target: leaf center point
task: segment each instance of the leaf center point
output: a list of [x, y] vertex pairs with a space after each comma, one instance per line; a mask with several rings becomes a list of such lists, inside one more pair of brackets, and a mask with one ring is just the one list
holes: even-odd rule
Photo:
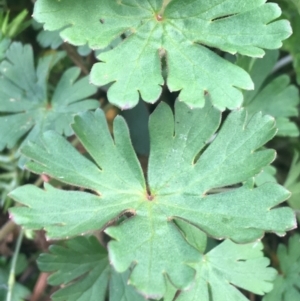
[[147, 200], [149, 201], [153, 201], [155, 197], [152, 195], [148, 193], [147, 194]]
[[157, 14], [156, 16], [156, 20], [159, 22], [163, 21], [163, 15], [161, 14]]

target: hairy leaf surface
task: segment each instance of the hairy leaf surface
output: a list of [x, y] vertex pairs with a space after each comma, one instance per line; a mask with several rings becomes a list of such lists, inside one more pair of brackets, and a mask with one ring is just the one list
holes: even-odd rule
[[87, 77], [77, 80], [80, 74], [80, 69], [76, 67], [68, 69], [62, 76], [56, 87], [51, 99], [49, 99], [48, 86], [48, 77], [51, 69], [62, 57], [64, 53], [57, 53], [43, 57], [39, 60], [37, 68], [35, 68], [33, 53], [31, 46], [18, 43], [13, 43], [7, 52], [6, 56], [6, 60], [1, 63], [0, 68], [0, 110], [1, 114], [0, 119], [0, 151], [7, 147], [12, 149], [23, 136], [22, 146], [29, 141], [38, 141], [41, 134], [47, 130], [54, 130], [69, 137], [73, 132], [70, 126], [73, 120], [73, 116], [77, 113], [97, 108], [99, 106], [98, 101], [86, 98], [94, 94], [96, 90], [93, 86], [89, 85]]
[[[48, 30], [61, 30], [63, 39], [76, 45], [83, 45], [88, 43], [91, 48], [106, 48], [117, 36], [126, 35], [124, 41], [114, 48], [99, 55], [100, 63], [94, 65], [91, 74], [91, 82], [100, 86], [113, 83], [108, 92], [109, 101], [122, 108], [134, 107], [139, 101], [139, 93], [145, 101], [152, 103], [156, 101], [161, 93], [165, 81], [171, 91], [180, 91], [179, 99], [193, 107], [203, 107], [206, 92], [210, 95], [213, 104], [220, 109], [240, 107], [242, 100], [241, 89], [253, 89], [252, 81], [246, 72], [223, 59], [208, 47], [216, 48], [231, 53], [238, 53], [254, 57], [264, 56], [263, 48], [270, 49], [280, 48], [282, 40], [286, 39], [291, 33], [290, 25], [285, 20], [274, 21], [282, 12], [274, 2], [266, 4], [264, 0], [241, 1], [237, 0], [224, 1], [220, 0], [206, 1], [200, 0], [125, 0], [121, 1], [93, 0], [85, 1], [61, 0], [38, 0], [35, 5], [34, 17]], [[167, 79], [163, 78], [161, 70], [165, 60], [167, 68]], [[115, 68], [116, 64], [122, 68]]]
[[300, 298], [300, 239], [300, 235], [295, 233], [289, 240], [288, 246], [280, 244], [277, 251], [277, 255], [279, 260], [280, 268], [280, 273], [277, 277], [274, 284], [274, 289], [268, 294], [264, 297], [263, 301], [284, 301], [299, 300]]
[[[267, 230], [282, 234], [295, 226], [294, 214], [290, 208], [273, 208], [289, 197], [289, 192], [276, 183], [268, 183], [253, 189], [238, 185], [258, 173], [273, 160], [275, 155], [273, 150], [262, 150], [261, 147], [275, 135], [276, 130], [273, 117], [256, 114], [249, 121], [245, 110], [234, 111], [230, 114], [212, 142], [208, 143], [219, 127], [221, 113], [209, 103], [202, 109], [191, 110], [183, 103], [177, 101], [175, 107], [175, 117], [168, 105], [162, 102], [151, 116], [149, 126], [150, 131], [151, 149], [146, 183], [143, 173], [130, 141], [128, 128], [123, 118], [119, 116], [114, 120], [113, 139], [108, 129], [104, 113], [99, 109], [95, 113], [87, 112], [75, 117], [74, 131], [94, 162], [81, 155], [62, 137], [55, 132], [49, 131], [43, 135], [42, 145], [31, 144], [24, 147], [23, 153], [33, 160], [26, 165], [33, 172], [48, 175], [66, 183], [85, 188], [94, 192], [72, 191], [64, 191], [45, 184], [44, 190], [31, 185], [24, 186], [13, 191], [10, 196], [26, 206], [10, 210], [15, 221], [31, 229], [45, 228], [50, 238], [63, 238], [102, 228], [126, 212], [133, 216], [117, 226], [109, 227], [106, 231], [113, 239], [109, 244], [109, 257], [118, 272], [125, 272], [134, 262], [136, 264], [130, 277], [130, 282], [146, 295], [157, 298], [161, 297], [165, 291], [165, 274], [176, 287], [182, 289], [187, 288], [195, 277], [195, 270], [190, 267], [191, 263], [199, 261], [199, 252], [186, 241], [173, 219], [178, 219], [189, 222], [213, 237], [220, 238], [228, 238], [243, 243], [259, 239]], [[219, 192], [222, 187], [229, 187], [223, 192]]]
[[255, 177], [255, 183], [258, 187], [259, 186], [265, 183], [270, 182], [277, 182], [276, 177], [276, 169], [275, 167], [270, 165], [263, 169], [262, 172]]
[[141, 301], [145, 300], [141, 295], [137, 294], [133, 288], [126, 283], [129, 273], [120, 274], [116, 273], [109, 263], [107, 251], [101, 246], [95, 237], [78, 237], [66, 242], [66, 247], [62, 246], [54, 245], [50, 247], [50, 254], [41, 254], [38, 260], [38, 264], [41, 270], [47, 272], [54, 272], [48, 279], [49, 284], [54, 286], [61, 285], [66, 286], [52, 295], [52, 300], [63, 301], [83, 301], [90, 300], [105, 301], [108, 288], [110, 293], [109, 301]]

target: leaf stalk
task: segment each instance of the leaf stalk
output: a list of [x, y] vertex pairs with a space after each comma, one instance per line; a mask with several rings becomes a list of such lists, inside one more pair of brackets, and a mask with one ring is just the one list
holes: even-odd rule
[[172, 0], [164, 0], [162, 6], [161, 11], [160, 9], [159, 15], [162, 16], [165, 10], [168, 5]]
[[20, 249], [24, 234], [24, 232], [25, 231], [21, 230], [18, 237], [14, 254], [12, 260], [11, 269], [10, 267], [10, 272], [8, 280], [8, 289], [6, 301], [14, 301], [12, 298], [13, 294], [13, 290], [15, 282], [15, 272], [17, 260], [19, 253]]

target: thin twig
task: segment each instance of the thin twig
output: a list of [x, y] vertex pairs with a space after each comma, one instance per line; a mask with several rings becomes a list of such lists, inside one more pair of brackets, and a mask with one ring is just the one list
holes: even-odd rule
[[274, 73], [278, 71], [280, 69], [293, 62], [293, 57], [290, 55], [288, 55], [284, 57], [277, 62], [272, 71]]
[[47, 273], [40, 273], [40, 274], [37, 281], [36, 282], [32, 295], [30, 301], [36, 301], [40, 300], [40, 299], [42, 295], [45, 291], [47, 286], [47, 277], [50, 275]]
[[79, 55], [74, 47], [66, 43], [65, 42], [62, 46], [62, 48], [66, 51], [68, 55], [75, 65], [79, 67], [84, 74], [87, 75], [89, 74], [89, 71], [84, 62], [81, 56]]
[[76, 135], [72, 141], [71, 140], [71, 145], [75, 147], [80, 143], [80, 141], [77, 137]]
[[42, 177], [41, 176], [34, 182], [33, 186], [34, 185], [38, 187], [42, 185], [44, 181]]
[[163, 15], [164, 12], [166, 8], [171, 1], [172, 0], [164, 0], [162, 6], [162, 8], [159, 14], [162, 15]]
[[12, 260], [9, 276], [8, 283], [8, 289], [6, 301], [14, 301], [12, 298], [13, 290], [15, 282], [15, 272], [17, 260], [19, 253], [22, 241], [24, 235], [24, 231], [22, 230], [21, 230], [18, 237], [17, 241], [16, 246]]
[[9, 220], [9, 222], [8, 220], [0, 230], [0, 243], [12, 232], [17, 228], [17, 225], [11, 220]]

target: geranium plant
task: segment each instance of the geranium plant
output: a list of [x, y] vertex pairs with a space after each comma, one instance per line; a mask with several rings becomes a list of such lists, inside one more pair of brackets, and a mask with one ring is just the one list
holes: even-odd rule
[[[10, 271], [2, 277], [7, 280], [7, 301], [25, 298], [25, 294], [13, 297], [18, 286], [14, 284], [16, 264], [24, 235], [36, 230], [52, 242], [48, 252], [44, 251], [37, 260], [40, 271], [51, 273], [48, 279], [49, 285], [56, 287], [51, 299], [62, 301], [138, 301], [148, 299], [166, 301], [242, 301], [260, 297], [267, 301], [296, 300], [300, 285], [299, 264], [300, 250], [298, 233], [290, 238], [288, 248], [281, 244], [277, 256], [272, 244], [262, 238], [267, 233], [278, 244], [286, 232], [297, 228], [297, 199], [289, 204], [285, 203], [298, 188], [297, 156], [293, 161], [289, 175], [275, 160], [280, 140], [291, 144], [292, 151], [297, 149], [299, 93], [295, 75], [285, 72], [289, 62], [280, 49], [283, 45], [295, 57], [295, 50], [290, 39], [293, 29], [288, 19], [291, 8], [283, 0], [284, 18], [279, 4], [262, 0], [243, 1], [235, 0], [36, 0], [33, 8], [34, 28], [40, 45], [52, 47], [37, 59], [31, 45], [9, 41], [0, 66], [0, 150], [5, 154], [14, 153], [14, 170], [26, 170], [29, 175], [3, 194], [15, 201], [15, 206], [7, 205], [11, 224], [22, 226]], [[289, 4], [300, 10], [298, 1]], [[288, 278], [278, 275], [278, 271], [286, 274]], [[274, 257], [279, 259], [279, 265], [274, 263]]]

